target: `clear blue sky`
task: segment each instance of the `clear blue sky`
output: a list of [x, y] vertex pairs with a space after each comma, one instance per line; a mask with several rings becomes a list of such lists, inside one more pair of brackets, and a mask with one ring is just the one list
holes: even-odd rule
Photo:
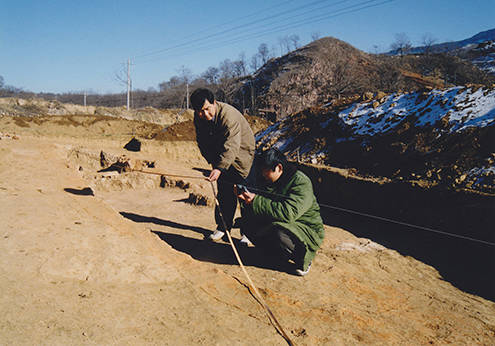
[[280, 55], [279, 38], [285, 35], [298, 34], [302, 45], [310, 43], [312, 33], [318, 32], [321, 37], [332, 36], [347, 42], [362, 50], [372, 52], [377, 45], [382, 52], [388, 49], [397, 33], [406, 33], [414, 45], [420, 45], [421, 37], [430, 32], [439, 42], [463, 40], [479, 32], [495, 28], [495, 0], [373, 0], [291, 0], [210, 1], [190, 0], [177, 1], [133, 0], [93, 0], [81, 1], [59, 0], [18, 0], [12, 1], [2, 0], [0, 4], [0, 73], [6, 84], [37, 92], [79, 92], [85, 90], [101, 93], [121, 92], [126, 89], [115, 78], [128, 58], [132, 59], [131, 75], [134, 88], [147, 90], [177, 74], [182, 65], [197, 75], [227, 59], [236, 60], [242, 51], [248, 60], [255, 54], [260, 43], [266, 43]]

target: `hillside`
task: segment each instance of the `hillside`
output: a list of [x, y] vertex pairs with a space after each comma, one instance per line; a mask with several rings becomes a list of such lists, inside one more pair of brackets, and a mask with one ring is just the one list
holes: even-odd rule
[[237, 95], [242, 95], [243, 99], [239, 97], [234, 101], [239, 107], [251, 103], [255, 99], [257, 109], [271, 119], [281, 119], [303, 110], [338, 98], [359, 95], [369, 92], [381, 92], [390, 93], [404, 91], [416, 91], [425, 88], [437, 88], [447, 86], [465, 85], [471, 83], [489, 85], [495, 82], [495, 78], [488, 75], [471, 63], [456, 56], [441, 54], [418, 56], [412, 55], [399, 57], [395, 56], [370, 54], [363, 52], [344, 42], [334, 38], [327, 37], [313, 42], [282, 57], [270, 60], [251, 77], [246, 79], [239, 85]]
[[350, 99], [345, 102], [334, 102], [320, 108], [312, 108], [276, 123], [257, 136], [259, 147], [276, 146], [293, 158], [299, 156], [302, 161], [355, 169], [358, 175], [384, 177], [391, 180], [401, 180], [427, 187], [441, 187], [445, 189], [466, 189], [495, 195], [495, 92], [495, 88], [477, 87], [454, 87], [448, 89], [385, 95], [361, 101]]
[[[415, 55], [428, 53], [445, 53], [451, 56], [458, 56], [476, 66], [481, 70], [495, 76], [495, 29], [484, 31], [464, 40], [434, 44], [427, 47], [423, 46], [417, 47], [413, 47], [408, 50], [408, 54]], [[393, 55], [398, 55], [399, 51], [391, 51], [386, 54]]]
[[332, 95], [345, 94], [351, 91], [361, 90], [361, 81], [371, 83], [371, 76], [368, 76], [368, 71], [379, 69], [370, 56], [346, 43], [334, 38], [327, 37], [311, 43], [284, 56], [269, 61], [253, 75], [251, 80], [245, 82], [242, 88], [242, 95], [250, 95], [254, 88], [256, 100], [256, 108], [265, 110], [271, 117], [281, 118], [313, 105], [326, 101]]

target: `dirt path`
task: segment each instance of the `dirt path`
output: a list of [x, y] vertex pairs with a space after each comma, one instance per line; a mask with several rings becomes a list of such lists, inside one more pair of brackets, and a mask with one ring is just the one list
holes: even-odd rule
[[[102, 140], [33, 137], [20, 135], [20, 140], [2, 139], [0, 143], [0, 344], [220, 344], [285, 344], [249, 292], [246, 282], [227, 243], [213, 244], [202, 240], [213, 227], [212, 208], [184, 203], [190, 191], [178, 188], [159, 188], [159, 177], [142, 177], [137, 174], [103, 177], [96, 175], [89, 157], [74, 152], [98, 155], [101, 149], [117, 154], [122, 143], [112, 139]], [[310, 345], [317, 344], [492, 344], [495, 339], [495, 304], [460, 291], [441, 279], [433, 268], [364, 239], [359, 239], [342, 229], [327, 227], [327, 236], [322, 250], [316, 258], [310, 274], [304, 278], [295, 277], [274, 267], [256, 248], [243, 249], [241, 253], [250, 274], [272, 309], [296, 344]], [[145, 144], [141, 156], [156, 158], [159, 168], [190, 175], [200, 173], [193, 167], [205, 167], [190, 146]], [[194, 188], [208, 192], [208, 187], [191, 181]]]

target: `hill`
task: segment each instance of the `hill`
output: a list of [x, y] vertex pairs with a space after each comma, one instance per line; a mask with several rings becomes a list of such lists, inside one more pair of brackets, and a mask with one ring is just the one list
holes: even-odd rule
[[[481, 70], [487, 72], [488, 74], [495, 75], [495, 29], [485, 31], [481, 32], [467, 39], [451, 42], [447, 42], [428, 46], [412, 47], [406, 52], [411, 55], [420, 55], [434, 53], [444, 53], [453, 56], [457, 56], [471, 63], [476, 66]], [[390, 55], [399, 55], [398, 49], [386, 53]]]
[[[444, 53], [456, 51], [462, 49], [469, 49], [486, 43], [495, 41], [495, 28], [490, 30], [484, 31], [476, 34], [469, 38], [457, 41], [446, 42], [432, 45], [428, 47], [424, 46], [417, 47], [413, 47], [407, 51], [410, 54], [423, 54], [429, 50], [431, 52]], [[387, 53], [393, 55], [399, 54], [398, 50], [393, 50]]]
[[495, 82], [495, 78], [488, 75], [472, 64], [456, 56], [441, 54], [418, 56], [400, 56], [378, 55], [365, 53], [338, 39], [327, 37], [313, 42], [282, 57], [270, 60], [251, 77], [243, 80], [238, 87], [236, 105], [240, 106], [255, 102], [255, 107], [272, 119], [281, 119], [310, 107], [325, 103], [330, 100], [357, 95], [366, 93], [412, 91], [420, 90], [426, 87], [431, 88], [469, 84], [469, 83], [489, 85]]

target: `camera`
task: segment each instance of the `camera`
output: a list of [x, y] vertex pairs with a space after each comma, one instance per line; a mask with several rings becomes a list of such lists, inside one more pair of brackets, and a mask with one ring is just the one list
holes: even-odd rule
[[248, 192], [250, 192], [247, 189], [247, 187], [241, 184], [237, 184], [237, 188], [239, 193]]

